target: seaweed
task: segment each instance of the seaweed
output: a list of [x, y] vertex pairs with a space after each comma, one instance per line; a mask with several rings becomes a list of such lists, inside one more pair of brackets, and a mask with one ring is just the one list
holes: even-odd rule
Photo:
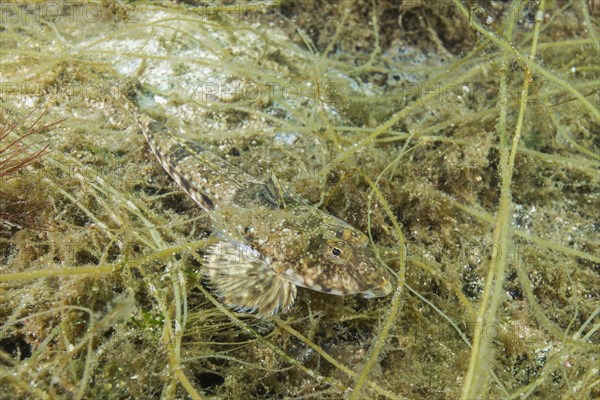
[[[598, 9], [593, 2], [418, 2], [360, 1], [322, 2], [149, 2], [3, 3], [0, 47], [2, 124], [0, 163], [13, 153], [0, 184], [0, 300], [0, 394], [10, 398], [460, 398], [593, 398], [598, 396], [600, 262], [598, 236], [599, 190]], [[398, 282], [393, 295], [383, 299], [343, 298], [300, 289], [297, 305], [288, 313], [264, 320], [223, 307], [201, 279], [204, 250], [214, 242], [208, 218], [181, 192], [154, 160], [129, 113], [110, 95], [113, 87], [129, 91], [132, 83], [145, 94], [137, 106], [189, 140], [197, 141], [261, 180], [272, 173], [314, 204], [365, 232]]]

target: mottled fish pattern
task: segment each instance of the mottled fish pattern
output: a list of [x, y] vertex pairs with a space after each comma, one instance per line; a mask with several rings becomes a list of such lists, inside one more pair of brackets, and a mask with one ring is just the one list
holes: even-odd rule
[[218, 241], [206, 256], [202, 271], [210, 286], [224, 303], [242, 312], [253, 312], [262, 317], [286, 311], [295, 301], [298, 286], [336, 295], [360, 294], [368, 298], [386, 296], [393, 290], [390, 275], [369, 246], [368, 237], [347, 223], [316, 208], [277, 180], [273, 175], [264, 181], [259, 180], [197, 144], [177, 138], [163, 125], [141, 113], [121, 95], [122, 99], [133, 113], [152, 151], [165, 170], [190, 197], [210, 216]]

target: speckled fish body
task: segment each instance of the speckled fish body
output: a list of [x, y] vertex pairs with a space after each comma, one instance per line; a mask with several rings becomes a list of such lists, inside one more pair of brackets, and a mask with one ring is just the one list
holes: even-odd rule
[[138, 121], [153, 153], [167, 172], [189, 196], [209, 214], [219, 240], [206, 257], [202, 272], [223, 302], [241, 311], [254, 312], [261, 316], [268, 316], [288, 309], [294, 302], [298, 286], [336, 295], [362, 294], [366, 298], [388, 295], [392, 289], [390, 277], [386, 269], [369, 246], [369, 240], [364, 234], [345, 222], [318, 209], [280, 183], [272, 176], [264, 182], [246, 173], [200, 145], [177, 138], [162, 125], [145, 115], [138, 115]]

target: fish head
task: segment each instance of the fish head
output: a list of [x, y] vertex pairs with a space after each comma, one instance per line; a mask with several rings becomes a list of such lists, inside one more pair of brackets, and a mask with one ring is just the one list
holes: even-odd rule
[[320, 292], [338, 295], [349, 295], [360, 294], [364, 297], [369, 298], [387, 296], [393, 288], [391, 275], [384, 264], [378, 257], [370, 245], [369, 239], [365, 234], [343, 221], [327, 214], [323, 214], [319, 225], [308, 233], [306, 252], [294, 266], [287, 269], [283, 274], [294, 284]]

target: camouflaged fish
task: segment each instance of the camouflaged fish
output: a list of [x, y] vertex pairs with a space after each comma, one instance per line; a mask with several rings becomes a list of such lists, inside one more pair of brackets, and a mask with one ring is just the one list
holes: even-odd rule
[[369, 240], [367, 236], [347, 223], [318, 209], [279, 182], [273, 175], [264, 182], [256, 179], [198, 144], [182, 140], [176, 137], [164, 126], [143, 114], [136, 113], [129, 104], [153, 153], [166, 171], [178, 184], [210, 217], [219, 240], [206, 257], [202, 273], [223, 302], [241, 312], [254, 312], [261, 316], [268, 316], [288, 310], [294, 304], [298, 286], [335, 295], [361, 294], [367, 298], [386, 296], [392, 291], [390, 275], [369, 246]]

